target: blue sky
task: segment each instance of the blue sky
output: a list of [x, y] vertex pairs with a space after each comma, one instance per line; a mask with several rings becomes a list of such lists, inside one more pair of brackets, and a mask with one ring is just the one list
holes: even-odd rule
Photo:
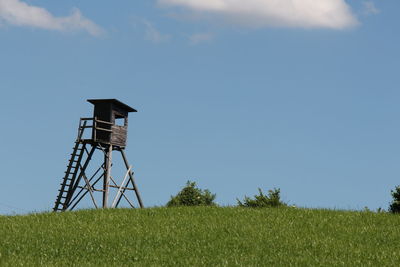
[[117, 98], [140, 111], [130, 117], [128, 156], [134, 165], [137, 182], [146, 206], [163, 205], [190, 179], [217, 194], [217, 202], [223, 205], [234, 205], [237, 199], [256, 194], [258, 186], [263, 189], [280, 188], [284, 200], [299, 206], [350, 209], [387, 207], [390, 200], [390, 190], [400, 183], [399, 64], [400, 60], [399, 1], [362, 1], [327, 0], [315, 2], [310, 0], [282, 1], [277, 5], [271, 0], [160, 0], [108, 2], [23, 0], [0, 0], [0, 114], [2, 145], [1, 161], [0, 214], [51, 210], [75, 138], [79, 117], [91, 116], [92, 106], [84, 101], [89, 98]]

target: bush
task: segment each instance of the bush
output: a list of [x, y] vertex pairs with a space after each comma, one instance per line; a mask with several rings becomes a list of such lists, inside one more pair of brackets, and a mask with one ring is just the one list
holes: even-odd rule
[[400, 186], [398, 186], [395, 188], [396, 189], [391, 191], [391, 194], [393, 198], [393, 200], [390, 205], [389, 207], [389, 211], [392, 213], [400, 213]]
[[208, 189], [204, 190], [197, 188], [195, 182], [188, 181], [185, 187], [175, 196], [171, 196], [170, 201], [166, 205], [167, 207], [178, 206], [215, 206], [214, 199], [216, 198], [216, 194], [212, 194]]
[[239, 206], [244, 207], [272, 207], [287, 206], [287, 204], [281, 201], [280, 198], [280, 189], [269, 190], [267, 196], [263, 194], [262, 190], [259, 187], [259, 195], [255, 195], [253, 199], [249, 198], [246, 195], [242, 203], [239, 199], [237, 199], [238, 203]]

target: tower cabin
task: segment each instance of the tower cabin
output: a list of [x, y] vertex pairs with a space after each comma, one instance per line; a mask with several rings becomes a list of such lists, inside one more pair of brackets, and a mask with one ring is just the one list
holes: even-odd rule
[[106, 144], [123, 148], [126, 146], [127, 140], [128, 118], [128, 114], [131, 112], [138, 112], [135, 109], [121, 102], [116, 99], [87, 99], [88, 102], [94, 105], [94, 121], [92, 135], [92, 141], [96, 143]]

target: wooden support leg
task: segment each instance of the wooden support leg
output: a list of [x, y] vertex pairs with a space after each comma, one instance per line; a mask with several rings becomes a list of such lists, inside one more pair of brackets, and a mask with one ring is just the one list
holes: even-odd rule
[[105, 155], [105, 169], [103, 187], [103, 208], [107, 208], [109, 206], [108, 205], [109, 185], [111, 173], [112, 155], [112, 145], [109, 145], [108, 150]]
[[[133, 176], [132, 171], [129, 171], [130, 180], [132, 184], [137, 198], [140, 206], [142, 208], [144, 208], [144, 206], [141, 198]], [[127, 159], [123, 149], [120, 149], [121, 154], [125, 165], [127, 170], [131, 169]], [[118, 206], [118, 203], [117, 204]]]

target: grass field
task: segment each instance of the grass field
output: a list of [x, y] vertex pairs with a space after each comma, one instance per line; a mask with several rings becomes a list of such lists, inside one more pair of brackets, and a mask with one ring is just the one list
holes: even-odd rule
[[143, 266], [238, 266], [295, 265], [307, 266], [346, 265], [373, 265], [398, 266], [400, 262], [400, 216], [380, 213], [282, 208], [256, 209], [235, 208], [196, 207], [192, 208], [153, 208], [138, 210], [89, 210], [56, 214], [48, 213], [23, 216], [0, 216], [0, 266], [34, 265], [57, 266], [75, 265], [108, 266], [134, 265]]

